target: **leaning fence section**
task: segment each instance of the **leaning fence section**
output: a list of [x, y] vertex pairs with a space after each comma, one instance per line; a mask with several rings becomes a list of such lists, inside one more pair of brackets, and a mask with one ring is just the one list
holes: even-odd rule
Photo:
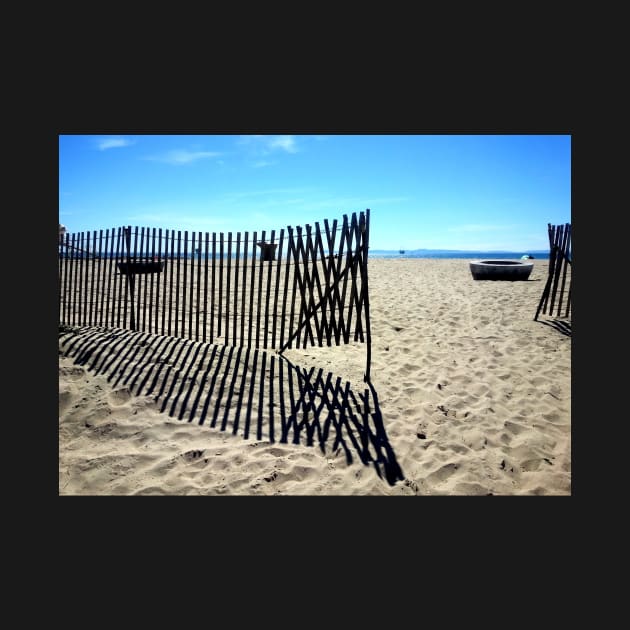
[[368, 280], [369, 210], [337, 220], [269, 232], [213, 233], [126, 226], [90, 232], [59, 234], [59, 321], [68, 325], [117, 327], [202, 341], [254, 348], [285, 350], [294, 347], [337, 345], [353, 341], [366, 342], [368, 353], [367, 381], [369, 377], [370, 337]]
[[548, 224], [548, 232], [550, 244], [550, 250], [548, 274], [544, 289], [534, 318], [535, 322], [541, 313], [551, 316], [569, 318], [571, 313], [572, 248], [571, 233], [571, 223], [562, 225], [554, 225]]

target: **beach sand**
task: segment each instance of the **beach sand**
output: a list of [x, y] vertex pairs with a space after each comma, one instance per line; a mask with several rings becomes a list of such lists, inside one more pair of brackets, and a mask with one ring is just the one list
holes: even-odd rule
[[364, 383], [366, 344], [287, 350], [283, 359], [274, 351], [255, 351], [123, 330], [82, 326], [59, 335], [59, 495], [571, 495], [571, 337], [560, 330], [567, 322], [543, 315], [538, 322], [532, 321], [547, 277], [547, 261], [536, 260], [529, 281], [474, 281], [466, 259], [369, 259], [369, 285], [372, 347], [371, 388]]

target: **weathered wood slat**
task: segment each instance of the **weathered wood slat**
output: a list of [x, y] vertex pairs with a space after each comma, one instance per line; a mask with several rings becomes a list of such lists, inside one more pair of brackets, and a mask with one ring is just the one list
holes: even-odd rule
[[[181, 337], [186, 338], [186, 317], [187, 311], [186, 307], [187, 301], [187, 284], [188, 280], [187, 276], [188, 264], [188, 231], [184, 231], [184, 240], [183, 263], [182, 299], [181, 321], [182, 323]], [[192, 314], [190, 307], [188, 310]], [[179, 310], [178, 312], [178, 320], [179, 318]]]
[[247, 292], [247, 279], [248, 257], [248, 233], [247, 230], [244, 234], [243, 257], [242, 293], [241, 300], [240, 336], [240, 341], [241, 345], [245, 345], [245, 315], [247, 311], [247, 298], [246, 300]]
[[239, 283], [239, 268], [240, 258], [241, 236], [240, 231], [236, 235], [236, 255], [235, 260], [234, 283], [233, 321], [232, 326], [232, 341], [233, 345], [237, 346], [237, 329], [238, 313]]
[[203, 321], [203, 341], [206, 342], [207, 319], [208, 307], [208, 272], [209, 238], [209, 233], [206, 232], [205, 237], [204, 260], [204, 290], [203, 313], [204, 314]]
[[248, 335], [247, 347], [252, 347], [252, 338], [253, 316], [254, 288], [256, 265], [256, 256], [257, 252], [256, 248], [257, 238], [257, 232], [253, 231], [251, 247], [252, 249], [251, 256], [251, 271], [250, 280], [249, 303]]
[[[281, 269], [283, 253], [284, 229], [283, 227], [280, 231], [278, 254], [278, 257], [276, 263], [276, 270], [274, 294], [273, 317], [271, 348], [276, 348], [276, 338], [278, 314], [278, 304]], [[284, 309], [281, 316], [284, 319]]]
[[[269, 314], [270, 295], [271, 287], [271, 282], [273, 263], [272, 265], [273, 257], [272, 255], [272, 260], [267, 260], [267, 269], [266, 290], [265, 309], [264, 324], [263, 347], [265, 350], [268, 346], [268, 336]], [[271, 230], [270, 242], [275, 245], [275, 230]]]
[[225, 317], [225, 343], [229, 345], [230, 327], [230, 319], [229, 315], [230, 301], [231, 269], [231, 260], [232, 238], [232, 233], [228, 231], [227, 250], [227, 259], [226, 282]]
[[219, 245], [219, 279], [218, 310], [217, 337], [220, 339], [222, 335], [222, 316], [223, 308], [222, 310], [223, 296], [223, 271], [224, 249], [224, 234], [220, 232]]
[[[260, 348], [260, 330], [261, 328], [260, 323], [262, 307], [262, 291], [264, 263], [265, 259], [264, 252], [264, 248], [261, 247], [261, 250], [259, 263], [258, 284], [256, 316], [256, 333], [255, 348]], [[266, 230], [261, 231], [261, 242], [265, 243]]]

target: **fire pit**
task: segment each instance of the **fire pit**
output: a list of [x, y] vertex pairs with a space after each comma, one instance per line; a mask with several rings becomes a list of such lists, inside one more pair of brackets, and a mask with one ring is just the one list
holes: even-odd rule
[[521, 261], [507, 260], [485, 260], [481, 261], [471, 261], [469, 265], [474, 280], [527, 280], [531, 273], [534, 263]]

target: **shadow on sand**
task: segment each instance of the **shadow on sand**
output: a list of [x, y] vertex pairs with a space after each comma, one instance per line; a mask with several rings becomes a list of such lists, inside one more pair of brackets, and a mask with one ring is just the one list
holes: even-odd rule
[[114, 387], [125, 386], [136, 396], [152, 396], [162, 412], [183, 421], [205, 425], [249, 439], [318, 446], [323, 454], [343, 451], [348, 465], [357, 457], [365, 466], [373, 466], [376, 473], [391, 485], [404, 478], [386, 434], [376, 391], [370, 383], [357, 393], [351, 387], [350, 383], [322, 370], [301, 368], [280, 355], [262, 350], [219, 345], [126, 330], [88, 327], [59, 332], [59, 354], [73, 358], [76, 364], [85, 365], [92, 373], [105, 375]]
[[572, 337], [572, 330], [571, 321], [567, 320], [561, 320], [557, 319], [551, 320], [545, 320], [539, 319], [538, 321], [557, 330], [568, 337]]

